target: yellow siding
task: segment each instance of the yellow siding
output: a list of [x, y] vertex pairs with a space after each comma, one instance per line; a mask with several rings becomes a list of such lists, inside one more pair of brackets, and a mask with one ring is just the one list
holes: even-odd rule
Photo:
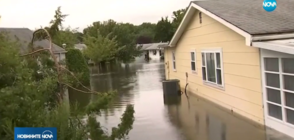
[[[189, 72], [189, 90], [222, 106], [261, 124], [264, 124], [263, 118], [261, 77], [259, 55], [259, 49], [251, 47], [245, 45], [245, 38], [227, 27], [202, 13], [202, 24], [199, 23], [198, 13], [195, 13], [194, 17], [183, 34], [175, 48], [170, 48], [165, 50], [165, 62], [168, 62], [168, 66], [166, 66], [166, 78], [171, 79], [179, 79], [182, 89], [185, 84], [185, 73]], [[202, 65], [201, 50], [210, 48], [222, 48], [223, 58], [223, 69], [225, 88], [223, 89], [219, 89], [203, 84], [201, 67]], [[197, 69], [198, 73], [192, 73], [190, 63], [190, 53], [191, 49], [196, 49], [197, 65]], [[176, 53], [176, 71], [173, 71], [172, 66], [172, 58], [171, 53], [174, 49]]]

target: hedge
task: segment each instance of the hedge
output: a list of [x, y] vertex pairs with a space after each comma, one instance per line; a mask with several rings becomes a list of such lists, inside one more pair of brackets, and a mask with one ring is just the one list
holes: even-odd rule
[[90, 72], [86, 61], [81, 51], [76, 49], [68, 49], [66, 55], [66, 64], [69, 70], [75, 74], [84, 85], [88, 86], [90, 83]]

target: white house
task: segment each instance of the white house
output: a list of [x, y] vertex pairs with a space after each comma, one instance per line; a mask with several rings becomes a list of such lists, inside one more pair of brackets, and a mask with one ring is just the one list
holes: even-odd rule
[[136, 45], [139, 46], [143, 47], [140, 49], [146, 52], [144, 52], [145, 59], [149, 58], [149, 60], [160, 60], [163, 55], [163, 50], [162, 48], [168, 45], [168, 42], [161, 42], [159, 43], [154, 43], [144, 44], [140, 44]]
[[83, 50], [87, 48], [88, 47], [84, 44], [80, 43], [76, 44], [74, 46], [75, 49], [78, 49], [82, 51]]

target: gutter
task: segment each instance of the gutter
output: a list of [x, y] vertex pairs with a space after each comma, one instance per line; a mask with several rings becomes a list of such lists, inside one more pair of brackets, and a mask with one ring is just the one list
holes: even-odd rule
[[284, 33], [286, 34], [282, 34], [264, 35], [254, 36], [252, 37], [251, 46], [254, 47], [264, 49], [270, 50], [274, 51], [279, 52], [290, 54], [294, 54], [294, 50], [293, 47], [289, 47], [289, 46], [285, 44], [273, 43], [265, 42], [268, 41], [275, 40], [279, 40], [294, 39], [294, 33], [291, 34], [287, 33], [288, 34]]
[[[245, 42], [247, 46], [252, 46], [252, 43], [258, 41], [267, 41], [272, 40], [287, 39], [294, 39], [294, 33], [288, 33], [286, 34], [281, 34], [265, 35], [251, 35], [245, 36], [245, 38], [246, 42]], [[170, 44], [167, 46], [165, 47], [174, 47], [174, 45]]]
[[252, 36], [252, 38], [251, 45], [253, 41], [263, 41], [274, 40], [283, 39], [287, 39], [294, 38], [294, 33], [289, 33], [287, 34], [280, 34], [270, 35], [266, 35]]
[[60, 54], [67, 53], [67, 51], [53, 51], [54, 54]]

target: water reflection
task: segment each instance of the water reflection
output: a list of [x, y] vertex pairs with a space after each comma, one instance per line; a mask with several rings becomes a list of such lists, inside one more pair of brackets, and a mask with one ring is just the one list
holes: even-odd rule
[[[282, 140], [292, 140], [294, 139], [272, 130], [269, 132], [246, 121], [235, 116], [228, 112], [223, 110], [216, 106], [196, 96], [191, 96], [190, 94], [189, 99], [183, 97], [182, 95], [181, 102], [178, 106], [168, 106], [168, 111], [170, 112], [172, 119], [175, 116], [180, 117], [179, 122], [176, 122], [176, 126], [180, 123], [181, 128], [177, 128], [182, 131], [186, 139], [184, 140], [249, 140], [267, 140], [271, 139]], [[190, 110], [187, 106], [188, 100], [191, 103]]]
[[[70, 102], [71, 100], [72, 105], [76, 105], [77, 102], [79, 104], [77, 104], [79, 108], [77, 109], [84, 109], [85, 105], [86, 107], [90, 101], [92, 97], [92, 95], [87, 93], [82, 93], [76, 90], [69, 88], [68, 91], [70, 95], [69, 98]], [[83, 91], [88, 91], [82, 87], [81, 87], [76, 88]], [[81, 97], [83, 98], [80, 98]]]
[[[251, 124], [228, 113], [211, 104], [206, 102], [199, 98], [191, 95], [187, 99], [184, 94], [180, 97], [168, 97], [163, 95], [162, 86], [161, 81], [165, 78], [164, 66], [163, 62], [156, 61], [148, 62], [141, 61], [127, 65], [122, 64], [110, 65], [103, 68], [95, 67], [91, 67], [91, 89], [96, 91], [105, 92], [109, 90], [117, 90], [119, 95], [114, 100], [109, 109], [103, 112], [101, 117], [98, 118], [102, 125], [106, 126], [109, 130], [120, 122], [120, 118], [127, 104], [134, 104], [135, 114], [135, 120], [133, 128], [129, 135], [130, 140], [148, 140], [152, 139], [161, 140], [249, 140], [266, 140], [278, 135], [275, 133], [270, 133], [273, 135], [266, 135], [263, 129], [257, 128]], [[78, 101], [80, 104], [85, 105], [91, 101], [92, 95], [70, 91], [70, 101]]]
[[206, 126], [208, 130], [207, 131], [208, 136], [207, 136], [209, 140], [226, 140], [226, 124], [225, 124], [220, 120], [217, 118], [213, 116], [207, 115], [206, 118]]
[[169, 97], [165, 95], [163, 95], [164, 103], [165, 105], [169, 106], [174, 105], [178, 106], [181, 102], [181, 98], [177, 97], [178, 96], [174, 97], [175, 96]]

